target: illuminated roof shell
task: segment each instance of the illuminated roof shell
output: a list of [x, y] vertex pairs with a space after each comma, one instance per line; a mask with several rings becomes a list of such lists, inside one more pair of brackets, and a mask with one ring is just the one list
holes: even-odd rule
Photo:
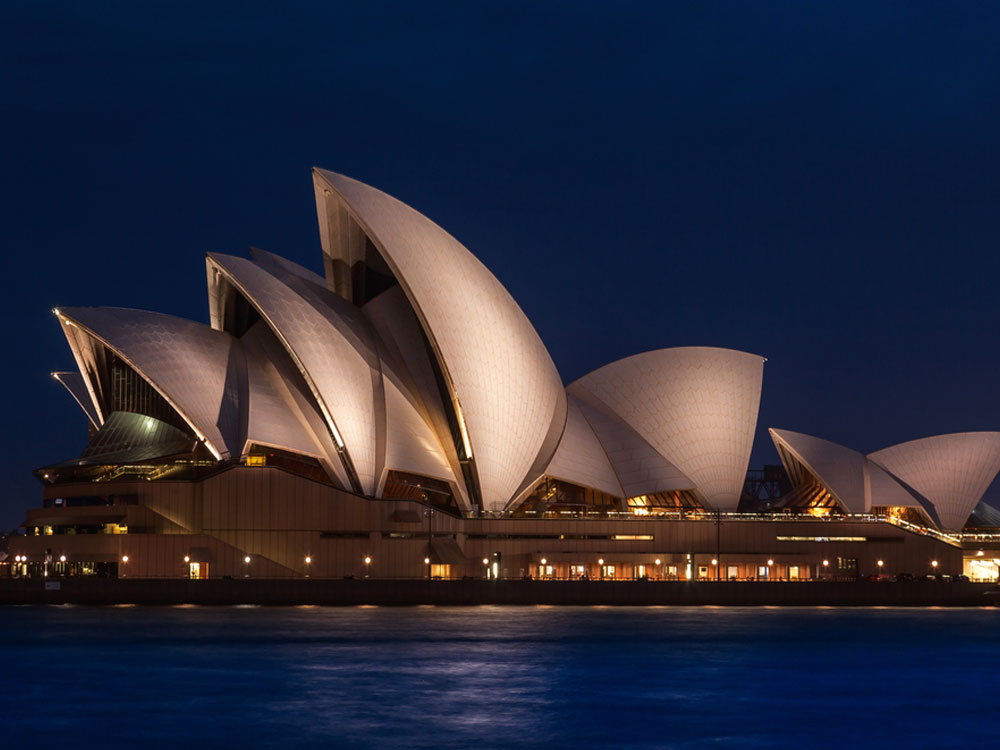
[[[540, 474], [554, 452], [566, 420], [566, 398], [561, 379], [543, 343], [515, 301], [488, 269], [454, 238], [430, 220], [391, 196], [347, 177], [322, 170], [314, 170], [317, 200], [328, 262], [332, 248], [325, 232], [327, 199], [338, 199], [374, 244], [404, 290], [436, 354], [470, 445], [485, 509], [504, 509], [536, 472]], [[356, 259], [331, 259], [353, 263]]]
[[756, 426], [763, 375], [763, 357], [742, 352], [709, 347], [681, 347], [652, 351], [626, 358], [600, 368], [574, 382], [566, 390], [585, 401], [596, 399], [632, 428], [662, 456], [693, 482], [698, 495], [713, 508], [735, 511], [743, 488]]
[[1000, 432], [967, 432], [935, 436], [899, 444], [869, 454], [869, 459], [934, 504], [942, 529], [960, 531], [1000, 470]]

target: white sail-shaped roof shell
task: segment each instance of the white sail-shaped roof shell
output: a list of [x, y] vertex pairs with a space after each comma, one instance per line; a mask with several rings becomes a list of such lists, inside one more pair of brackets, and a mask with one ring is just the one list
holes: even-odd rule
[[648, 352], [623, 359], [600, 368], [574, 382], [567, 390], [583, 400], [597, 399], [634, 430], [658, 452], [694, 483], [698, 495], [713, 508], [736, 511], [745, 479], [758, 415], [764, 360], [759, 356], [731, 350], [706, 347], [682, 347]]
[[386, 440], [385, 470], [380, 482], [380, 488], [384, 483], [386, 471], [394, 470], [426, 476], [446, 481], [451, 485], [456, 485], [455, 477], [445, 457], [437, 437], [404, 394], [391, 380], [386, 379], [384, 383], [386, 402], [387, 435]]
[[803, 467], [851, 513], [864, 513], [870, 509], [870, 495], [866, 488], [866, 457], [859, 452], [820, 438], [787, 430], [771, 429], [769, 431], [794, 486], [799, 486], [805, 480], [795, 462]]
[[379, 462], [376, 453], [376, 399], [382, 400], [377, 362], [367, 362], [346, 330], [348, 326], [329, 305], [313, 304], [280, 280], [250, 260], [211, 253], [206, 261], [246, 297], [284, 345], [310, 385], [335, 437], [341, 442], [355, 469], [362, 493], [374, 496]]
[[331, 254], [330, 241], [323, 229], [328, 223], [327, 198], [338, 200], [371, 240], [403, 288], [437, 356], [474, 463], [484, 507], [493, 511], [505, 508], [533, 472], [548, 463], [565, 424], [566, 409], [565, 393], [558, 372], [536, 331], [508, 292], [481, 262], [447, 232], [411, 208], [380, 191], [339, 174], [316, 170], [316, 189], [325, 253]]
[[968, 432], [936, 436], [900, 444], [869, 454], [869, 458], [933, 504], [943, 529], [955, 531], [963, 528], [973, 510], [1000, 470], [1000, 432]]
[[545, 473], [549, 476], [582, 486], [598, 490], [617, 497], [624, 497], [625, 493], [605, 450], [587, 419], [581, 411], [581, 404], [570, 396], [568, 404], [567, 424], [558, 448]]
[[[228, 457], [233, 450], [238, 456], [242, 445], [234, 445], [239, 438], [223, 416], [223, 407], [232, 338], [226, 334], [187, 320], [152, 312], [117, 308], [61, 308], [58, 315], [64, 327], [75, 328], [105, 345], [150, 383], [178, 413], [217, 458]], [[220, 422], [229, 434], [224, 435]]]

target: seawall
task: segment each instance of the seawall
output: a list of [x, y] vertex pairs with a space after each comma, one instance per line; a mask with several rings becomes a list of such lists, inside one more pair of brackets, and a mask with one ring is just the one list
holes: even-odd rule
[[0, 580], [0, 604], [153, 605], [222, 605], [254, 604], [268, 606], [318, 605], [327, 606], [497, 605], [750, 606], [995, 606], [1000, 603], [1000, 590], [993, 584], [958, 582], [906, 582], [902, 583], [826, 582], [526, 581], [449, 580], [435, 581], [418, 580], [264, 579], [204, 580], [166, 579], [33, 578]]

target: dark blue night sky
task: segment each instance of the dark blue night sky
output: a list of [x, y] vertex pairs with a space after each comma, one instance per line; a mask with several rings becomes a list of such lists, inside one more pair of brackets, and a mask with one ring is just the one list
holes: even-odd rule
[[595, 3], [191, 4], [7, 2], [0, 12], [0, 64], [5, 351], [2, 379], [5, 418], [0, 527], [14, 527], [41, 496], [30, 469], [78, 454], [87, 439], [84, 416], [48, 372], [73, 367], [72, 356], [49, 310], [56, 305], [111, 305], [152, 309], [207, 322], [204, 252], [242, 253], [252, 243], [320, 270], [321, 263], [309, 170], [314, 164], [359, 178], [414, 206], [454, 234], [498, 276], [533, 321], [567, 383], [607, 361], [654, 348], [698, 344], [737, 348], [768, 356], [754, 465], [778, 461], [765, 431], [770, 425], [814, 434], [865, 451], [941, 432], [1000, 429], [1000, 316], [997, 311], [1000, 163], [1000, 6], [987, 3]]

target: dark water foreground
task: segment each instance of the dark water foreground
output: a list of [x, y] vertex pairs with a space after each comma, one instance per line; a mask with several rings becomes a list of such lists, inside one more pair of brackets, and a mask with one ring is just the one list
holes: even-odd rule
[[0, 607], [0, 662], [3, 666], [2, 736], [6, 747], [465, 747], [870, 747], [987, 748], [1000, 737], [1000, 611], [994, 609], [658, 608], [478, 607], [444, 608], [71, 607]]

